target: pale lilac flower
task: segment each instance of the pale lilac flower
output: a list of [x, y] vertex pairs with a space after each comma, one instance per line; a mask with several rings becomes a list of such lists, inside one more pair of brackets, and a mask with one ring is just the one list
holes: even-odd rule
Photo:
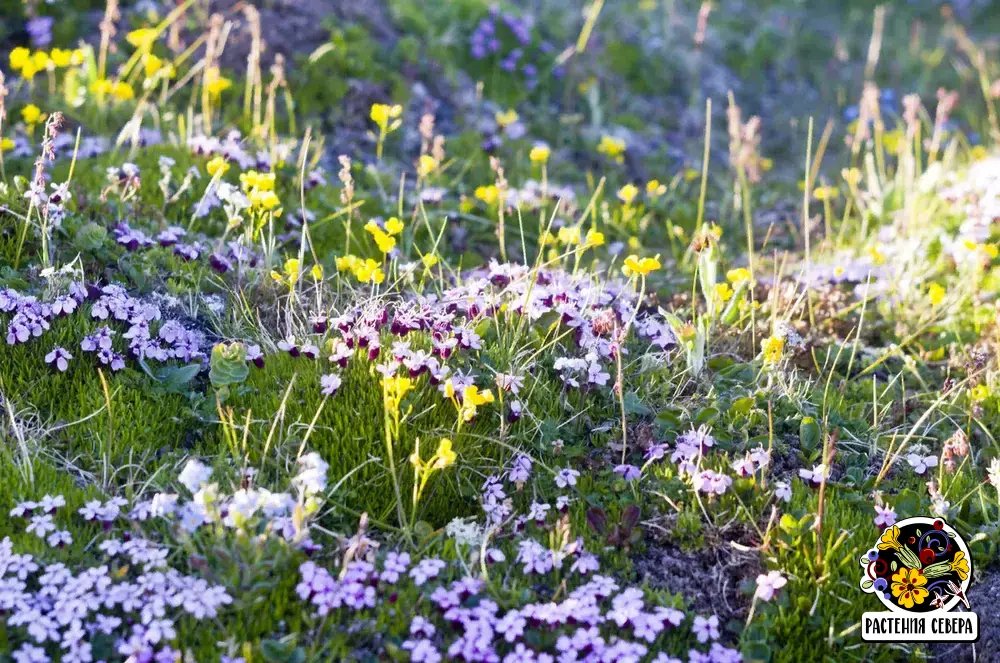
[[931, 468], [936, 467], [938, 463], [938, 457], [935, 455], [922, 456], [916, 453], [907, 454], [907, 461], [917, 475], [924, 475], [930, 467]]
[[336, 374], [330, 374], [320, 377], [322, 395], [326, 396], [332, 396], [338, 389], [341, 385], [342, 382], [340, 376]]
[[555, 476], [555, 485], [560, 488], [565, 488], [568, 486], [575, 486], [577, 482], [577, 478], [581, 475], [579, 471], [569, 468], [562, 468]]
[[896, 521], [896, 513], [893, 508], [886, 506], [884, 507], [876, 504], [874, 507], [876, 514], [874, 518], [874, 524], [883, 529], [892, 526]]
[[772, 600], [779, 589], [787, 583], [787, 579], [777, 570], [758, 575], [756, 580], [757, 586], [755, 593], [756, 597], [765, 602]]
[[805, 481], [818, 485], [823, 482], [824, 478], [829, 478], [829, 468], [824, 464], [818, 464], [811, 470], [803, 468], [799, 470], [798, 475]]
[[705, 643], [710, 640], [717, 640], [720, 634], [718, 628], [719, 624], [719, 620], [718, 616], [714, 614], [707, 618], [697, 614], [694, 620], [692, 631], [700, 643]]
[[409, 575], [413, 580], [415, 585], [421, 586], [429, 580], [436, 578], [441, 571], [446, 567], [446, 563], [441, 560], [433, 558], [422, 559], [415, 567], [410, 570]]
[[638, 480], [641, 475], [641, 469], [631, 464], [622, 464], [614, 467], [614, 472], [622, 477], [625, 481], [631, 481]]
[[792, 491], [790, 485], [785, 482], [779, 481], [775, 483], [775, 496], [785, 502], [790, 502], [792, 495]]

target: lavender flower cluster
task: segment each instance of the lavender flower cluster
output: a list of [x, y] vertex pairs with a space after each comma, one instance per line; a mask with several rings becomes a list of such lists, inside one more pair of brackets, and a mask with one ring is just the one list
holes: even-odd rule
[[[528, 89], [535, 89], [538, 81], [538, 67], [528, 59], [528, 53], [532, 43], [533, 26], [531, 21], [508, 12], [503, 12], [496, 6], [492, 6], [487, 17], [482, 18], [469, 37], [469, 53], [475, 60], [483, 60], [489, 57], [498, 58], [500, 68], [509, 73], [519, 72], [524, 76], [525, 84]], [[551, 45], [546, 42], [541, 45], [540, 50], [545, 53], [552, 51]]]
[[[145, 663], [176, 663], [181, 657], [176, 623], [182, 618], [213, 620], [233, 599], [224, 588], [168, 566], [170, 547], [152, 542], [124, 524], [119, 535], [105, 537], [95, 547], [107, 560], [96, 566], [73, 569], [62, 563], [44, 564], [31, 555], [15, 553], [9, 536], [0, 543], [0, 614], [5, 617], [16, 663], [92, 663], [97, 643], [107, 650], [109, 644], [121, 660]], [[209, 483], [213, 470], [195, 459], [189, 460], [177, 478], [189, 497], [169, 492], [157, 492], [149, 499], [136, 502], [130, 511], [122, 512], [129, 503], [121, 497], [87, 502], [77, 512], [83, 521], [101, 524], [103, 532], [113, 532], [124, 514], [132, 525], [152, 519], [164, 520], [189, 536], [205, 525], [216, 524], [228, 530], [263, 532], [278, 536], [295, 547], [308, 552], [318, 549], [309, 536], [310, 519], [327, 487], [327, 464], [315, 453], [305, 454], [299, 461], [299, 472], [291, 481], [293, 492], [277, 493], [253, 486], [254, 471], [245, 471], [244, 486], [230, 495], [222, 494], [217, 483]], [[19, 502], [8, 516], [28, 521], [25, 530], [54, 548], [72, 544], [72, 535], [55, 524], [58, 511], [67, 505], [63, 495], [46, 495], [39, 501]], [[301, 517], [292, 518], [297, 507]]]
[[[407, 596], [408, 604], [417, 607], [402, 645], [415, 663], [439, 663], [446, 658], [470, 662], [517, 663], [637, 662], [671, 663], [678, 660], [663, 654], [662, 635], [681, 626], [687, 618], [681, 610], [664, 606], [647, 606], [642, 589], [621, 587], [614, 579], [595, 574], [599, 567], [596, 557], [586, 552], [579, 540], [554, 551], [530, 536], [525, 536], [516, 541], [519, 552], [513, 563], [522, 565], [521, 573], [534, 579], [562, 568], [566, 559], [574, 559], [562, 580], [573, 588], [562, 601], [531, 602], [503, 611], [480, 578], [467, 576], [463, 566], [430, 556], [416, 561], [406, 552], [390, 552], [379, 561], [374, 558], [348, 561], [338, 575], [309, 560], [301, 565], [297, 594], [325, 619], [355, 619], [362, 613]], [[690, 649], [687, 661], [705, 663], [736, 663], [742, 660], [738, 651], [722, 646], [716, 615], [694, 617], [690, 631], [699, 644], [710, 644], [708, 651]], [[514, 461], [506, 476], [512, 481], [525, 481], [530, 473], [530, 460], [523, 456]], [[544, 524], [548, 510], [534, 504], [530, 513], [514, 520], [514, 531], [529, 521]], [[485, 562], [495, 566], [506, 560], [499, 548], [487, 548]], [[499, 477], [487, 481], [487, 499], [494, 500], [503, 489]]]
[[[90, 316], [96, 320], [124, 323], [128, 327], [120, 336], [126, 341], [128, 354], [135, 359], [152, 360], [164, 362], [174, 359], [187, 363], [206, 360], [206, 338], [202, 332], [187, 328], [175, 319], [160, 323], [162, 316], [161, 309], [154, 303], [130, 296], [122, 286], [110, 284], [102, 288], [88, 287], [77, 281], [68, 284], [67, 293], [56, 296], [48, 301], [40, 301], [35, 296], [23, 295], [10, 288], [0, 289], [0, 312], [13, 314], [6, 327], [6, 340], [9, 345], [25, 343], [41, 336], [50, 329], [53, 319], [73, 314], [85, 301], [91, 301]], [[117, 371], [125, 367], [126, 355], [115, 349], [115, 339], [120, 333], [108, 325], [103, 325], [82, 339], [80, 349], [86, 353], [93, 353], [99, 363]], [[73, 354], [66, 348], [55, 346], [45, 357], [45, 362], [60, 372], [66, 371]]]
[[[16, 554], [9, 536], [0, 543], [0, 613], [4, 614], [15, 663], [92, 663], [96, 644], [111, 645], [120, 660], [173, 663], [180, 659], [180, 652], [171, 645], [177, 642], [177, 621], [185, 617], [198, 620], [213, 619], [232, 599], [222, 586], [212, 585], [198, 577], [183, 574], [167, 564], [169, 550], [146, 539], [126, 535], [122, 538], [105, 538], [98, 547], [108, 561], [95, 566], [72, 568], [62, 563], [45, 564], [28, 554]], [[40, 503], [21, 502], [10, 516], [30, 519], [26, 531], [46, 539], [50, 545], [61, 546], [72, 542], [67, 532], [56, 531], [53, 518], [58, 508], [66, 504], [62, 496], [46, 496]], [[79, 511], [86, 520], [101, 520], [110, 529], [125, 501], [113, 499], [107, 503], [88, 504]]]

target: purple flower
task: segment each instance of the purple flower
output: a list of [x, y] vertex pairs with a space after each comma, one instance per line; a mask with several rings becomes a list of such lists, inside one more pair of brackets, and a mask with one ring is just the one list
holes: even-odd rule
[[555, 475], [555, 485], [560, 488], [565, 488], [569, 486], [575, 486], [577, 482], [577, 478], [580, 476], [580, 472], [569, 468], [563, 468]]
[[66, 372], [68, 365], [68, 361], [74, 357], [69, 352], [61, 347], [57, 346], [45, 356], [45, 362], [51, 366], [53, 366], [61, 372]]
[[630, 464], [622, 464], [614, 467], [614, 472], [627, 481], [631, 481], [638, 480], [642, 474], [640, 468]]

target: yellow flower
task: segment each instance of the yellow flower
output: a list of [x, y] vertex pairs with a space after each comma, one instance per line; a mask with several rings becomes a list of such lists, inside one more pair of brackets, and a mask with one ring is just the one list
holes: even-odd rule
[[855, 186], [860, 183], [862, 175], [860, 169], [855, 167], [849, 168], [842, 169], [841, 174], [842, 177], [848, 185]]
[[40, 71], [46, 69], [51, 61], [47, 53], [43, 51], [37, 51], [32, 54], [32, 63], [36, 70]]
[[337, 270], [341, 272], [348, 271], [354, 272], [356, 269], [360, 259], [356, 256], [348, 254], [344, 256], [339, 256], [335, 258], [335, 263]]
[[[370, 118], [379, 128], [383, 132], [392, 131], [400, 125], [398, 119], [402, 112], [402, 106], [398, 105], [389, 105], [377, 103], [371, 106], [370, 113]], [[394, 122], [390, 125], [390, 120], [398, 120]]]
[[656, 198], [666, 193], [667, 188], [665, 184], [661, 184], [658, 180], [654, 179], [647, 182], [646, 187], [646, 193], [651, 198]]
[[968, 561], [965, 557], [965, 553], [961, 551], [957, 551], [953, 559], [951, 560], [950, 565], [951, 570], [956, 572], [963, 581], [967, 579], [970, 570]]
[[0, 152], [8, 151], [14, 148], [15, 144], [13, 140], [4, 136], [0, 141]]
[[111, 94], [113, 87], [111, 81], [104, 79], [99, 79], [90, 84], [90, 91], [102, 97]]
[[30, 104], [21, 109], [21, 116], [25, 123], [29, 125], [33, 125], [39, 122], [43, 117], [39, 108], [35, 104]]
[[814, 198], [821, 201], [832, 200], [836, 198], [839, 194], [837, 187], [827, 186], [822, 186], [814, 189], [813, 194]]
[[450, 378], [445, 381], [444, 387], [444, 395], [448, 398], [454, 398], [455, 394], [454, 383]]
[[310, 273], [313, 278], [318, 281], [324, 278], [324, 269], [322, 265], [316, 264], [311, 268]]
[[162, 59], [151, 53], [145, 55], [143, 62], [144, 64], [144, 72], [146, 77], [149, 78], [153, 76], [162, 68], [163, 64]]
[[690, 182], [694, 180], [699, 178], [700, 173], [697, 169], [689, 168], [684, 171], [684, 177], [685, 181]]
[[481, 186], [477, 187], [474, 194], [476, 198], [488, 205], [492, 205], [497, 202], [499, 195], [498, 188], [494, 185], [489, 185], [487, 186]]
[[928, 581], [919, 569], [904, 567], [892, 576], [892, 584], [891, 588], [893, 596], [897, 597], [898, 603], [905, 608], [910, 609], [916, 604], [921, 604], [929, 594], [928, 590], [924, 587]]
[[224, 77], [220, 77], [211, 81], [207, 86], [209, 94], [214, 97], [218, 97], [224, 91], [230, 88], [232, 84], [230, 79]]
[[430, 269], [436, 265], [439, 261], [438, 257], [434, 254], [429, 253], [422, 256], [422, 262], [426, 268]]
[[883, 134], [883, 144], [887, 151], [894, 154], [898, 152], [899, 148], [903, 143], [904, 133], [901, 129], [896, 129]]
[[567, 227], [561, 227], [558, 232], [558, 238], [560, 242], [566, 245], [571, 245], [579, 243], [581, 238], [581, 234], [579, 226], [573, 226]]
[[635, 273], [644, 277], [650, 273], [659, 269], [661, 265], [657, 256], [653, 258], [640, 258], [633, 254], [624, 259], [623, 273], [627, 276], [632, 277]]
[[740, 285], [750, 280], [750, 273], [748, 269], [740, 267], [727, 271], [727, 280], [738, 287]]
[[605, 155], [619, 163], [623, 162], [623, 155], [626, 149], [626, 144], [624, 140], [611, 136], [603, 135], [598, 146], [597, 151]]
[[974, 387], [970, 390], [970, 397], [975, 402], [980, 402], [986, 400], [990, 394], [990, 389], [985, 385], [981, 384]]
[[121, 101], [125, 101], [134, 98], [134, 91], [132, 87], [129, 83], [122, 81], [118, 81], [113, 84], [111, 92], [115, 98]]
[[497, 123], [501, 128], [505, 128], [510, 125], [518, 121], [519, 117], [515, 109], [510, 109], [502, 112], [498, 110], [495, 114], [495, 119]]
[[458, 455], [453, 451], [451, 439], [446, 438], [442, 438], [436, 451], [432, 467], [435, 469], [443, 469], [454, 463]]
[[879, 540], [877, 547], [881, 550], [887, 550], [891, 549], [896, 550], [900, 549], [900, 544], [898, 540], [900, 533], [900, 528], [894, 525], [885, 530]]
[[725, 302], [732, 298], [734, 292], [728, 283], [717, 283], [714, 288], [716, 295], [720, 301]]
[[385, 275], [379, 264], [374, 260], [369, 258], [363, 261], [358, 260], [354, 267], [354, 274], [359, 282], [380, 284], [385, 280]]
[[29, 49], [24, 47], [16, 47], [9, 53], [9, 60], [10, 68], [14, 71], [18, 71], [22, 69], [26, 63], [30, 61], [31, 54]]
[[74, 49], [71, 53], [70, 65], [77, 66], [83, 63], [85, 58], [85, 53], [83, 49]]
[[149, 50], [156, 39], [158, 34], [156, 30], [151, 28], [142, 28], [129, 32], [126, 36], [127, 42], [136, 48], [142, 50]]
[[762, 347], [763, 355], [765, 362], [773, 364], [777, 363], [781, 360], [785, 342], [783, 337], [772, 336], [765, 340]]
[[260, 173], [254, 170], [251, 170], [240, 174], [240, 180], [246, 190], [255, 188], [261, 191], [273, 191], [275, 186], [275, 173]]
[[595, 230], [592, 230], [587, 233], [585, 240], [585, 246], [590, 247], [595, 247], [603, 245], [605, 242], [605, 238], [603, 233]]
[[627, 205], [631, 204], [634, 200], [638, 193], [638, 189], [632, 184], [626, 184], [618, 190], [617, 195], [620, 200]]
[[272, 191], [264, 191], [257, 189], [250, 191], [249, 197], [252, 208], [264, 211], [274, 211], [280, 204], [280, 200], [276, 194]]
[[32, 80], [38, 71], [38, 69], [33, 60], [29, 58], [28, 60], [24, 62], [20, 70], [22, 78], [29, 80]]
[[463, 395], [463, 400], [466, 402], [470, 402], [476, 406], [494, 402], [494, 397], [490, 389], [480, 392], [477, 386], [473, 384], [465, 388]]
[[417, 167], [417, 172], [420, 177], [426, 177], [432, 174], [438, 168], [438, 161], [432, 156], [428, 154], [425, 154], [420, 156]]
[[872, 258], [873, 262], [876, 266], [885, 264], [886, 260], [886, 256], [880, 251], [879, 245], [876, 245], [868, 249], [868, 255]]
[[289, 284], [294, 284], [298, 280], [301, 268], [301, 264], [299, 260], [293, 258], [286, 261], [283, 267], [284, 274]]
[[404, 226], [403, 222], [396, 217], [391, 217], [385, 224], [385, 229], [388, 234], [392, 235], [396, 235], [400, 234], [404, 230]]
[[379, 230], [374, 236], [374, 238], [378, 247], [382, 253], [387, 254], [391, 252], [395, 248], [396, 244], [395, 238]]
[[936, 283], [931, 283], [928, 289], [928, 296], [932, 305], [937, 307], [944, 300], [946, 293], [945, 289], [940, 285]]
[[773, 167], [773, 159], [765, 157], [761, 157], [758, 162], [761, 169], [765, 172], [770, 171]]
[[213, 157], [206, 165], [206, 169], [210, 177], [215, 177], [218, 172], [220, 177], [226, 173], [229, 170], [230, 166], [224, 157], [220, 156]]
[[64, 68], [70, 66], [72, 59], [72, 51], [57, 48], [53, 48], [50, 54], [50, 58], [54, 66], [58, 68]]
[[529, 158], [532, 163], [539, 164], [546, 164], [551, 154], [551, 149], [546, 143], [536, 143], [530, 151]]
[[387, 409], [391, 411], [397, 411], [402, 400], [409, 391], [413, 389], [413, 384], [411, 379], [407, 377], [397, 376], [392, 377], [383, 378], [384, 399]]

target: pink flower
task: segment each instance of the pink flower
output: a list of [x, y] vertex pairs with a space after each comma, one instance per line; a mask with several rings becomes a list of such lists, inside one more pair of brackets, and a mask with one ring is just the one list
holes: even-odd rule
[[884, 529], [893, 525], [896, 521], [896, 512], [890, 507], [882, 507], [878, 505], [875, 505], [876, 516], [874, 518], [874, 522], [880, 529]]

